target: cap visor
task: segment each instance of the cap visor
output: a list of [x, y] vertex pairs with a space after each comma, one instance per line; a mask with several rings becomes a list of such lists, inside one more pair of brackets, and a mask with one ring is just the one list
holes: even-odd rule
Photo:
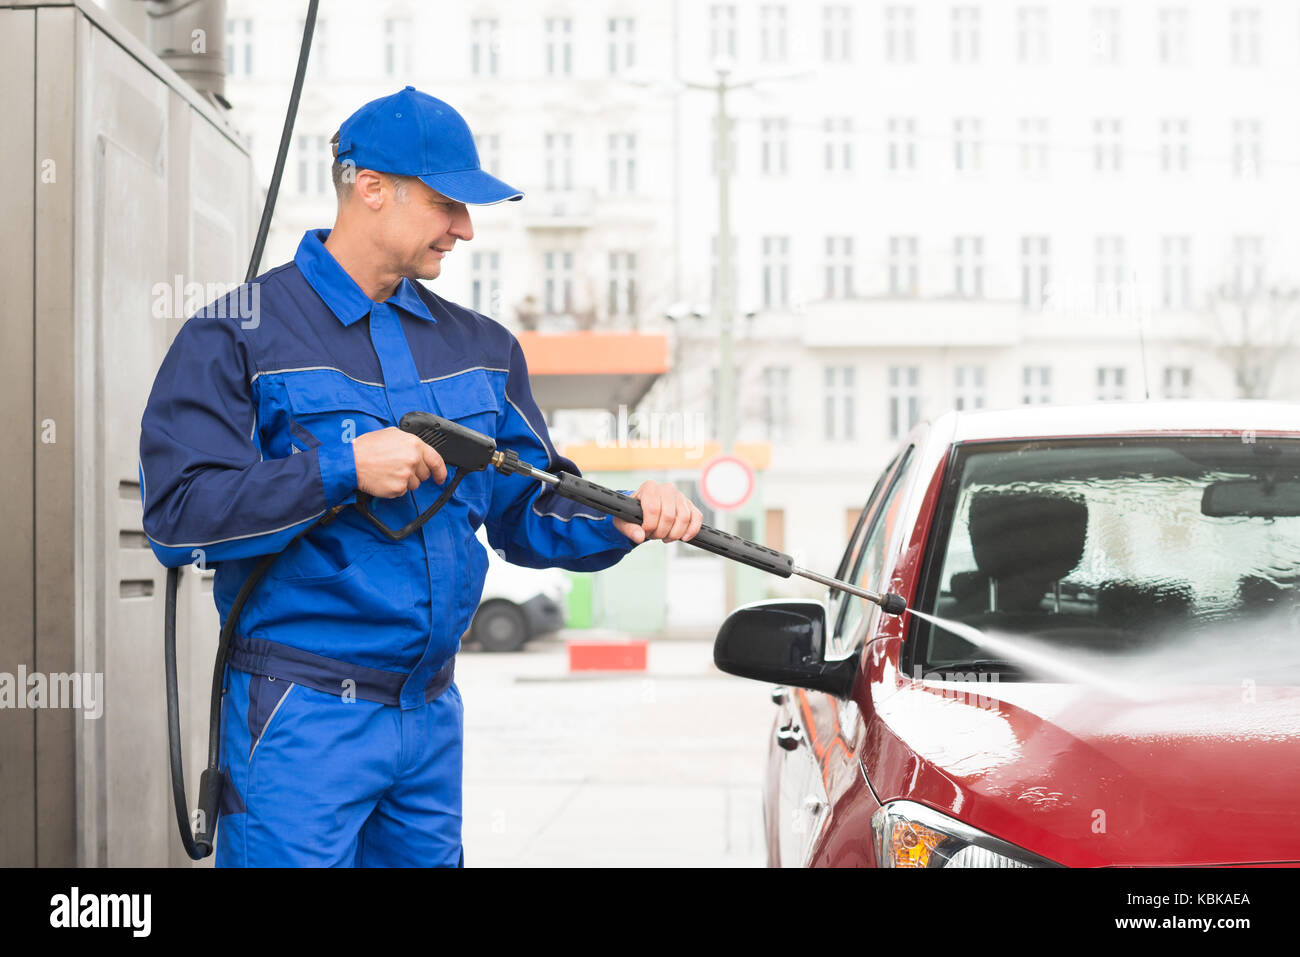
[[464, 170], [452, 172], [424, 175], [417, 177], [433, 189], [458, 202], [475, 205], [489, 205], [522, 198], [523, 193], [483, 170]]

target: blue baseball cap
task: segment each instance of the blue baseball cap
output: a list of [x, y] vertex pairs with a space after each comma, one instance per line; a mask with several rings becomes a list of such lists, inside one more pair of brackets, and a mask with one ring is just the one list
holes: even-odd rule
[[521, 199], [524, 193], [482, 170], [474, 140], [466, 121], [449, 105], [408, 85], [401, 91], [366, 103], [341, 124], [336, 159], [358, 167], [397, 175], [414, 176], [448, 198], [467, 204], [485, 205]]

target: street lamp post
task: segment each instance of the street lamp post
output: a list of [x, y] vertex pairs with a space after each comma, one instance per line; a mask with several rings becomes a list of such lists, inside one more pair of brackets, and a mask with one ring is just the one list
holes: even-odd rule
[[[734, 300], [730, 212], [730, 119], [727, 108], [727, 95], [730, 91], [754, 86], [764, 81], [803, 78], [812, 74], [807, 71], [787, 75], [762, 77], [739, 83], [728, 81], [731, 71], [729, 63], [721, 62], [715, 65], [716, 81], [711, 84], [685, 83], [686, 88], [712, 91], [716, 98], [716, 140], [718, 192], [718, 286], [714, 298], [714, 308], [719, 317], [718, 436], [723, 454], [732, 454], [736, 429], [736, 413], [733, 352]], [[724, 561], [725, 604], [728, 613], [736, 606], [736, 566], [734, 562]], [[735, 533], [733, 518], [729, 512], [719, 512], [717, 526], [722, 532]]]

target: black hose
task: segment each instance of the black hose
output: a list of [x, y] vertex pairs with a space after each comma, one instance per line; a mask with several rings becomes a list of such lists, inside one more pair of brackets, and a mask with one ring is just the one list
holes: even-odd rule
[[[220, 726], [223, 686], [231, 636], [249, 594], [279, 553], [264, 556], [244, 583], [222, 629], [214, 668], [210, 706], [208, 763], [201, 776], [197, 828], [193, 831], [187, 816], [182, 754], [176, 667], [176, 604], [180, 570], [176, 567], [168, 569], [165, 597], [165, 661], [170, 765], [173, 796], [181, 839], [187, 854], [193, 860], [203, 859], [212, 853], [223, 780], [219, 768]], [[309, 0], [295, 75], [274, 168], [245, 279], [246, 284], [256, 277], [265, 245], [294, 127], [316, 21], [319, 0]], [[301, 532], [289, 545], [315, 526], [318, 522]], [[336, 510], [326, 514], [329, 519]]]

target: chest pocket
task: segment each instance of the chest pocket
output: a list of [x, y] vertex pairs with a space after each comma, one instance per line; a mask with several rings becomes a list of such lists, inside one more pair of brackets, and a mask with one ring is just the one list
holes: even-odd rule
[[286, 374], [282, 380], [292, 415], [290, 427], [294, 445], [305, 450], [320, 444], [348, 442], [359, 435], [392, 425], [391, 416], [382, 387], [360, 383], [335, 370], [310, 370]]
[[[473, 370], [461, 374], [424, 383], [431, 394], [431, 408], [440, 410], [442, 415], [467, 428], [495, 438], [500, 404], [488, 374], [481, 370]], [[478, 471], [466, 475], [459, 485], [455, 496], [469, 505], [475, 528], [482, 522], [486, 514], [491, 488], [490, 472]]]

